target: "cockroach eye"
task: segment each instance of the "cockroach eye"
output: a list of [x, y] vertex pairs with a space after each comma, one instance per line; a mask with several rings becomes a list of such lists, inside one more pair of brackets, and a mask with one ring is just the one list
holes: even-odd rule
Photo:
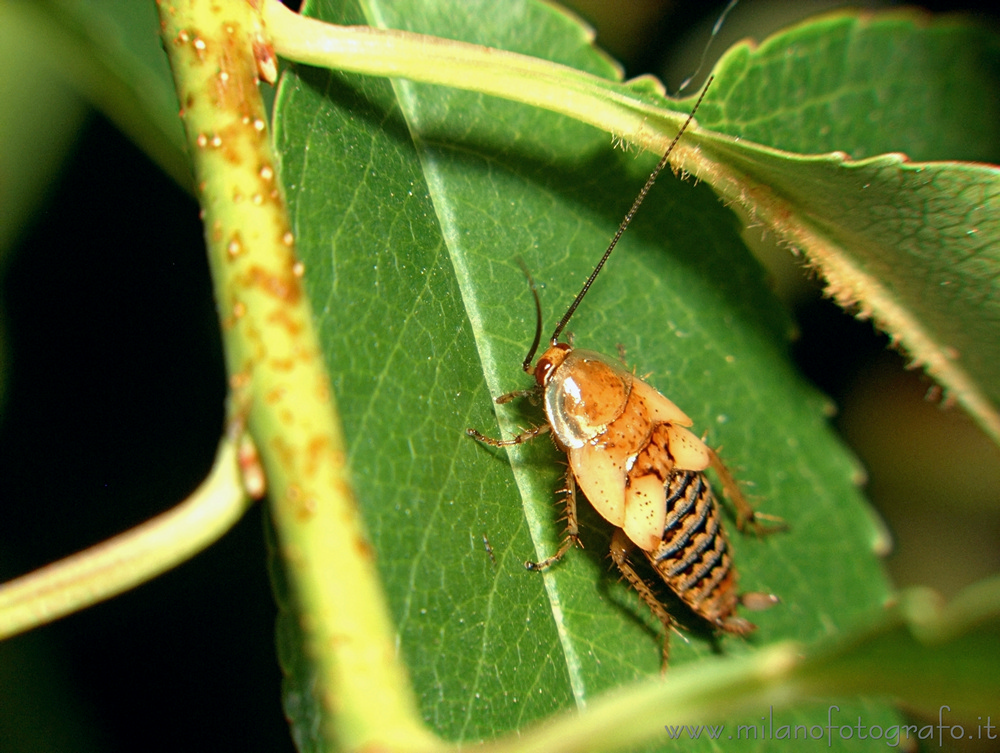
[[549, 381], [553, 372], [565, 359], [571, 348], [568, 344], [562, 343], [555, 343], [539, 360], [535, 367], [534, 374], [536, 381], [539, 386], [545, 386]]
[[547, 358], [542, 357], [538, 362], [535, 368], [534, 376], [538, 385], [543, 386], [547, 383], [554, 368], [553, 363]]

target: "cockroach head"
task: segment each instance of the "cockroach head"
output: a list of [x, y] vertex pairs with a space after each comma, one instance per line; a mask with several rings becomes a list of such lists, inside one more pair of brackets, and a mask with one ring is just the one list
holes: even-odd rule
[[539, 359], [538, 363], [534, 366], [533, 373], [536, 381], [539, 386], [544, 386], [548, 381], [549, 377], [562, 363], [572, 349], [572, 346], [567, 343], [553, 342], [545, 352]]

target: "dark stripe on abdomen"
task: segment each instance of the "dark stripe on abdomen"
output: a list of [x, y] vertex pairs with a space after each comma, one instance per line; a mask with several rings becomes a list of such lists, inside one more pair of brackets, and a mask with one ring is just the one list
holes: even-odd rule
[[659, 563], [668, 558], [672, 558], [687, 546], [691, 536], [703, 527], [712, 507], [710, 490], [702, 474], [694, 472], [683, 472], [675, 474], [670, 480], [666, 490], [667, 513], [664, 532], [661, 543], [656, 549], [655, 562]]
[[720, 514], [708, 482], [700, 472], [679, 472], [672, 477], [666, 487], [667, 523], [661, 543], [656, 550], [647, 554], [654, 567], [669, 587], [698, 614], [718, 624], [735, 611], [737, 601], [735, 590], [736, 580], [727, 540], [721, 525]]

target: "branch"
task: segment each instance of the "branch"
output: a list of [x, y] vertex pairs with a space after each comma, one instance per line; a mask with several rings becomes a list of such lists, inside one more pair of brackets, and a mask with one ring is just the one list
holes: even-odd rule
[[210, 475], [189, 498], [170, 511], [111, 539], [0, 586], [0, 640], [37, 627], [110, 598], [149, 580], [182, 563], [220, 538], [240, 519], [252, 502], [243, 488], [235, 444], [228, 438], [221, 441]]

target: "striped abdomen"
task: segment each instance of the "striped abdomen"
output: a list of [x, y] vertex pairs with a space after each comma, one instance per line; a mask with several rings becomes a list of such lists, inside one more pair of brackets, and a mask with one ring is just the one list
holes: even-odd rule
[[706, 477], [701, 472], [679, 471], [672, 474], [665, 485], [666, 522], [661, 542], [656, 549], [644, 553], [671, 590], [697, 614], [725, 631], [742, 634], [752, 631], [756, 626], [735, 614], [739, 600], [736, 588], [737, 576], [716, 500]]

